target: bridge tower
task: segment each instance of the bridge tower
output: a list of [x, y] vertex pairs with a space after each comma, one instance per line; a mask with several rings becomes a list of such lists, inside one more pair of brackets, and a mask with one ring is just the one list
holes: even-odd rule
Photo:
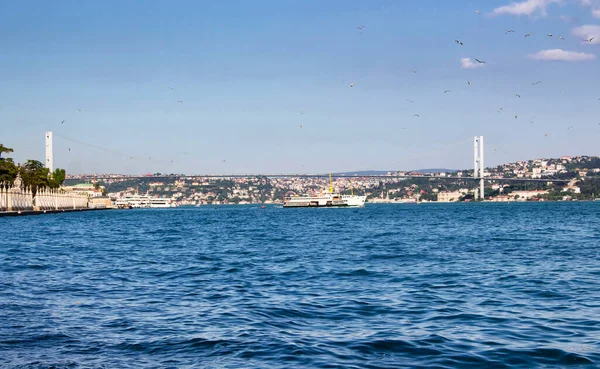
[[46, 134], [46, 156], [45, 167], [49, 169], [50, 173], [52, 173], [54, 169], [53, 166], [53, 134], [51, 131], [47, 131]]
[[475, 192], [475, 199], [481, 198], [483, 200], [485, 195], [484, 190], [484, 171], [485, 167], [484, 162], [484, 151], [483, 136], [474, 136], [474, 172], [473, 176], [480, 179], [480, 186], [479, 193]]

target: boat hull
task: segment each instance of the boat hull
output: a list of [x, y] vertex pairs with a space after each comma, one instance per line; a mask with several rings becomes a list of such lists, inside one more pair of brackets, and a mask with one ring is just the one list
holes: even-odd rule
[[359, 207], [363, 206], [366, 200], [366, 196], [348, 196], [341, 198], [321, 198], [317, 197], [313, 198], [288, 198], [284, 201], [283, 206], [285, 208], [314, 207]]

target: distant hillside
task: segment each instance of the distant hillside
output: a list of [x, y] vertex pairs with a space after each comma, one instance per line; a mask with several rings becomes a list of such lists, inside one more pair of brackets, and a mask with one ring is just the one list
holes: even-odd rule
[[333, 173], [333, 175], [340, 176], [340, 175], [349, 176], [373, 175], [386, 175], [386, 174], [391, 171], [371, 170], [366, 170], [362, 171], [351, 171], [345, 172]]
[[[356, 171], [352, 172], [352, 171], [336, 173], [333, 173], [333, 175], [339, 176], [341, 175], [348, 176], [355, 175], [353, 176], [370, 175], [385, 175], [390, 172], [394, 173], [399, 171], [397, 170], [390, 170], [386, 171], [378, 170], [365, 170], [363, 171]], [[455, 172], [458, 170], [450, 169], [446, 169], [439, 168], [435, 169], [424, 169], [405, 171], [406, 172], [430, 173], [443, 173], [441, 172], [448, 173]]]
[[425, 169], [413, 170], [410, 172], [427, 173], [450, 173], [460, 171], [455, 169], [433, 168], [435, 169]]

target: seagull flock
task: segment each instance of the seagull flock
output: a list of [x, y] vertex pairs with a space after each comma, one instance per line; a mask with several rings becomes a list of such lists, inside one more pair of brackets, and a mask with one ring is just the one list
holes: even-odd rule
[[[454, 43], [459, 46], [464, 46], [465, 44], [462, 40], [458, 39], [454, 39]], [[481, 65], [486, 64], [486, 61], [476, 58], [475, 57], [474, 61]], [[596, 37], [589, 37], [591, 38], [582, 40], [583, 42], [587, 42], [591, 43]], [[508, 29], [504, 34], [516, 33], [514, 29]], [[542, 81], [536, 81], [531, 83], [532, 87], [542, 83]], [[525, 33], [524, 36], [526, 38], [532, 37], [533, 33]], [[558, 40], [565, 40], [565, 36], [557, 35]], [[546, 37], [554, 37], [554, 33], [546, 33]], [[416, 102], [410, 99], [406, 99], [406, 102], [411, 103], [411, 104]], [[481, 14], [481, 10], [475, 10], [475, 13], [479, 15]], [[414, 114], [414, 117], [419, 118], [422, 116], [419, 114]], [[468, 80], [466, 85], [472, 85], [472, 81]], [[446, 94], [452, 91], [448, 89], [442, 93]], [[515, 96], [520, 99], [521, 95], [516, 92]], [[357, 29], [362, 30], [365, 26], [358, 26]], [[413, 74], [417, 73], [417, 70], [411, 69]], [[514, 114], [514, 118], [518, 120], [518, 114]], [[496, 111], [500, 113], [504, 110], [501, 108]], [[350, 87], [354, 87], [355, 83], [354, 82], [350, 84]], [[535, 117], [529, 122], [533, 124]], [[560, 91], [564, 94], [566, 94], [565, 90]], [[570, 126], [568, 128], [569, 130], [574, 127]], [[406, 129], [404, 126], [400, 129]], [[548, 136], [548, 133], [545, 133], [545, 136]]]
[[[483, 65], [488, 63], [480, 58], [473, 58], [478, 65], [484, 66]], [[455, 38], [454, 43], [459, 46], [465, 46], [465, 43], [461, 40]], [[592, 36], [587, 39], [582, 40], [582, 42], [592, 43], [596, 37]], [[365, 29], [365, 25], [359, 25], [355, 27], [361, 33]], [[509, 29], [503, 33], [506, 35], [517, 32], [513, 29]], [[531, 83], [532, 86], [540, 85], [543, 81], [539, 80]], [[523, 37], [527, 38], [532, 37], [534, 33], [525, 33]], [[351, 82], [349, 85], [350, 89], [356, 86], [356, 82]], [[546, 37], [554, 37], [554, 33], [546, 33]], [[449, 89], [445, 89], [442, 94], [447, 94], [452, 91]], [[416, 102], [410, 99], [406, 99], [406, 102], [413, 104]], [[558, 40], [565, 40], [565, 37], [557, 35]], [[481, 15], [481, 10], [475, 10], [475, 14]], [[167, 85], [167, 89], [171, 91], [176, 89]], [[498, 113], [502, 113], [504, 109], [502, 107], [497, 110]], [[420, 114], [415, 113], [414, 118], [421, 118]], [[518, 93], [514, 93], [517, 98], [521, 99], [521, 95]], [[414, 74], [418, 73], [415, 68], [410, 71]], [[183, 100], [177, 100], [177, 104], [183, 104]], [[534, 123], [535, 117], [528, 121], [532, 124]], [[471, 86], [472, 82], [468, 79], [467, 85]], [[77, 112], [82, 112], [82, 108], [77, 108]], [[518, 114], [514, 114], [514, 119], [518, 119]], [[303, 129], [303, 124], [299, 124], [299, 128]], [[406, 127], [399, 127], [403, 130], [409, 129]], [[301, 116], [305, 114], [304, 111], [300, 111]], [[561, 93], [566, 95], [566, 91], [562, 90]], [[569, 125], [568, 130], [572, 129], [574, 127]], [[170, 160], [169, 163], [173, 164], [175, 160]], [[63, 120], [59, 123], [64, 124], [66, 120]], [[548, 132], [543, 135], [548, 137]], [[188, 152], [184, 152], [184, 155], [188, 155]], [[147, 160], [153, 160], [150, 156]], [[222, 160], [222, 163], [226, 163], [226, 160]], [[71, 152], [70, 146], [67, 151]], [[133, 160], [134, 156], [129, 158]]]

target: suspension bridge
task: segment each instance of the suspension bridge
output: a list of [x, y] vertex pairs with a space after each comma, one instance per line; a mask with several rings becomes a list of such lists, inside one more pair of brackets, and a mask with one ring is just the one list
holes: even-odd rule
[[[521, 178], [493, 176], [485, 172], [483, 136], [475, 136], [473, 139], [474, 157], [472, 176], [452, 175], [461, 171], [448, 174], [444, 173], [423, 173], [406, 171], [382, 174], [365, 174], [349, 172], [345, 173], [331, 174], [334, 179], [396, 179], [400, 180], [407, 179], [445, 180], [474, 181], [479, 183], [479, 193], [484, 193], [485, 181], [491, 183], [510, 182], [566, 183], [570, 180], [549, 177], [539, 178]], [[113, 181], [147, 179], [149, 178], [157, 180], [185, 178], [229, 179], [250, 178], [306, 178], [325, 178], [331, 176], [327, 173], [313, 174], [283, 173], [247, 173], [245, 174], [193, 174], [129, 175], [107, 174], [89, 174], [70, 176], [69, 179], [88, 180]], [[46, 131], [46, 166], [53, 171], [53, 140], [54, 134]], [[133, 159], [134, 157], [120, 151], [109, 149], [96, 145], [88, 144], [82, 141], [60, 135], [55, 136], [93, 148]]]

